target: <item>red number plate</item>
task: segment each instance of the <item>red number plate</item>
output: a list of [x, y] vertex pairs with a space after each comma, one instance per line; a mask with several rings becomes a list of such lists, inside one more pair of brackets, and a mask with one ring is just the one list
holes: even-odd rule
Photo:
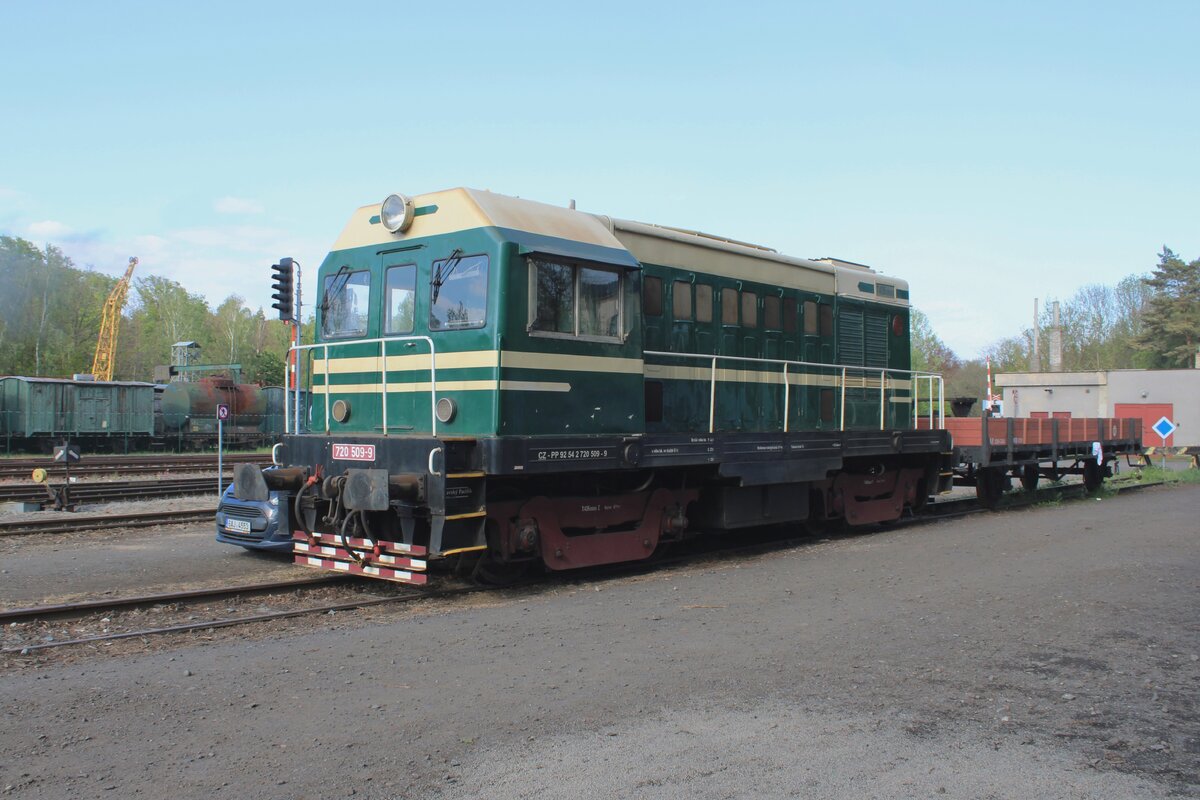
[[348, 444], [338, 444], [336, 443], [332, 445], [332, 458], [335, 460], [344, 460], [374, 462], [376, 458], [375, 445]]

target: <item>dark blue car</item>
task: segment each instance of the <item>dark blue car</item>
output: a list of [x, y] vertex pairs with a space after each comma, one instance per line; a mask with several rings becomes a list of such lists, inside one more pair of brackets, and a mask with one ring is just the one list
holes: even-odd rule
[[238, 545], [252, 550], [276, 552], [291, 552], [292, 545], [287, 504], [277, 492], [271, 492], [268, 502], [260, 502], [240, 499], [235, 495], [233, 482], [224, 491], [216, 513], [217, 542]]

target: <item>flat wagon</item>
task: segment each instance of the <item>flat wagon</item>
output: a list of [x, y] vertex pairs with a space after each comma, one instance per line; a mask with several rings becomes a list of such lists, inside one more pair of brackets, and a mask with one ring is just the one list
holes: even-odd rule
[[1091, 492], [1099, 487], [1104, 477], [1112, 475], [1112, 465], [1121, 457], [1132, 458], [1141, 454], [1141, 420], [1108, 418], [1010, 418], [985, 416], [980, 418], [948, 418], [944, 425], [952, 434], [955, 447], [955, 482], [962, 485], [974, 485], [981, 504], [990, 508], [995, 507], [1015, 476], [1027, 491], [1034, 491], [1041, 476], [1055, 481], [1068, 474], [1081, 475], [1086, 488]]

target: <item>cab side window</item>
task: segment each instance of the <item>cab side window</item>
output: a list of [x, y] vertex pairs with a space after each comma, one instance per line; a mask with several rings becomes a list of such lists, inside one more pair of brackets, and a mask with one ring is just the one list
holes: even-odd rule
[[[530, 258], [531, 310], [530, 332], [539, 332], [546, 335], [575, 336], [617, 340], [622, 334], [621, 272], [614, 270], [542, 259]], [[647, 278], [645, 298], [650, 297], [649, 284], [654, 278]], [[661, 281], [659, 281], [657, 301], [661, 311]]]

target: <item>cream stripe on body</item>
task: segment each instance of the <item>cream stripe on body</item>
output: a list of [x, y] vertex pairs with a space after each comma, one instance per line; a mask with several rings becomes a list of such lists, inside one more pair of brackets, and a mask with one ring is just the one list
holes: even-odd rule
[[[673, 380], [712, 381], [711, 366], [689, 366], [649, 364], [640, 359], [514, 351], [489, 350], [441, 353], [436, 356], [438, 371], [455, 369], [490, 368], [533, 369], [547, 371], [628, 374], [643, 374], [648, 378]], [[438, 380], [437, 385], [440, 390], [457, 391], [511, 390], [516, 391], [570, 391], [570, 383], [510, 380], [483, 379], [462, 381]], [[798, 386], [841, 387], [840, 365], [827, 366], [789, 367], [788, 383]], [[718, 382], [732, 382], [783, 385], [783, 371], [767, 371], [747, 365], [747, 368], [717, 367]], [[380, 356], [330, 358], [328, 374], [379, 373]], [[427, 354], [387, 355], [387, 372], [429, 370], [430, 358]], [[847, 374], [845, 384], [848, 389], [880, 389], [880, 380], [870, 368], [850, 367], [847, 372], [866, 372], [866, 375]], [[332, 391], [352, 393], [382, 391], [382, 380], [355, 384], [331, 384]], [[389, 382], [387, 392], [430, 392], [430, 382]], [[905, 391], [913, 389], [911, 380], [888, 377], [887, 389]], [[327, 375], [325, 360], [314, 360], [313, 376]], [[811, 374], [820, 370], [833, 371], [832, 375]]]
[[[437, 381], [438, 392], [463, 391], [522, 391], [567, 392], [571, 391], [571, 384], [563, 382], [550, 382], [478, 380], [474, 381]], [[329, 394], [382, 394], [382, 383], [361, 383], [359, 384], [330, 384]], [[433, 387], [430, 382], [411, 382], [407, 383], [387, 383], [387, 394], [424, 393], [431, 392]], [[315, 395], [324, 396], [324, 386], [320, 385], [314, 388]]]
[[[642, 359], [629, 358], [541, 353], [537, 352], [488, 350], [438, 353], [435, 358], [438, 371], [445, 369], [489, 368], [497, 367], [582, 372], [599, 372], [641, 374], [643, 367]], [[328, 373], [333, 374], [379, 372], [380, 356], [338, 357], [334, 355], [329, 360]], [[427, 353], [404, 355], [387, 355], [387, 371], [429, 370], [431, 357]], [[313, 364], [314, 375], [326, 375], [326, 361], [318, 357]]]

